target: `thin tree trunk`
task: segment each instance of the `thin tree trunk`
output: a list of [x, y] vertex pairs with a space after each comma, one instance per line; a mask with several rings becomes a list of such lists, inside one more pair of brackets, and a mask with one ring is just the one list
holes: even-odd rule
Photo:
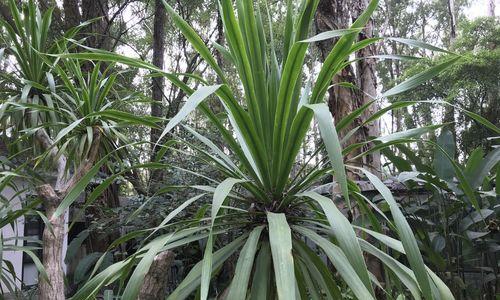
[[82, 0], [81, 6], [82, 8], [82, 20], [91, 20], [97, 18], [97, 20], [88, 25], [86, 30], [88, 35], [86, 42], [89, 47], [97, 48], [99, 49], [110, 50], [111, 43], [109, 37], [109, 25], [108, 21], [109, 5], [108, 0]]
[[65, 31], [76, 26], [80, 24], [81, 18], [78, 0], [63, 0], [64, 22]]
[[52, 231], [47, 228], [44, 229], [42, 238], [43, 248], [43, 263], [48, 279], [48, 281], [40, 276], [39, 284], [40, 300], [64, 300], [65, 296], [64, 291], [65, 291], [63, 267], [63, 254], [62, 252], [64, 244], [65, 228], [65, 215], [63, 214], [57, 218], [53, 218], [54, 213], [61, 202], [61, 198], [48, 183], [37, 188], [37, 193], [43, 201], [45, 208], [46, 215], [52, 227]]
[[[65, 299], [65, 291], [63, 267], [63, 262], [64, 256], [63, 249], [66, 232], [65, 223], [65, 213], [61, 214], [59, 217], [55, 218], [54, 213], [61, 203], [65, 196], [91, 168], [97, 157], [99, 149], [101, 135], [99, 130], [95, 128], [93, 133], [94, 135], [91, 150], [85, 160], [81, 162], [70, 178], [67, 177], [67, 160], [64, 155], [60, 155], [54, 164], [57, 171], [57, 177], [55, 185], [46, 184], [42, 185], [37, 188], [37, 194], [43, 201], [46, 211], [46, 215], [52, 227], [45, 226], [42, 239], [43, 247], [43, 266], [48, 277], [48, 281], [41, 275], [39, 279], [39, 299], [44, 300], [61, 300]], [[41, 129], [36, 132], [35, 136], [36, 140], [44, 150], [49, 151], [48, 160], [57, 157], [58, 150], [45, 129]]]
[[450, 45], [453, 43], [456, 37], [456, 26], [455, 9], [454, 0], [448, 0], [447, 3], [448, 7], [450, 31]]
[[[377, 81], [375, 59], [364, 59], [362, 58], [375, 55], [375, 45], [371, 45], [355, 53], [357, 58], [361, 58], [357, 64], [358, 86], [361, 90], [361, 105], [368, 103], [377, 97]], [[364, 157], [363, 158], [363, 164], [371, 169], [372, 172], [380, 177], [381, 163], [380, 153], [378, 151]], [[364, 139], [372, 136], [376, 137], [380, 136], [381, 131], [380, 126], [380, 120], [376, 120], [363, 126], [361, 134]], [[361, 34], [359, 39], [362, 40], [373, 37], [373, 19], [370, 19]], [[358, 0], [356, 5], [357, 11], [357, 15], [356, 17], [361, 15], [368, 5], [369, 0]], [[379, 108], [376, 102], [365, 111], [361, 117], [364, 120], [375, 113]]]
[[[455, 123], [455, 107], [450, 105], [445, 106], [443, 119], [443, 123], [450, 123], [449, 128], [453, 135], [455, 146], [456, 149], [457, 141], [457, 135]], [[455, 15], [454, 0], [449, 0], [447, 1], [449, 17], [450, 33], [449, 31], [450, 36], [449, 43], [448, 47], [451, 47], [455, 40], [456, 36], [456, 24]]]
[[[82, 0], [81, 5], [82, 10], [81, 19], [82, 21], [86, 21], [98, 18], [87, 26], [84, 33], [86, 36], [85, 44], [89, 47], [104, 50], [111, 50], [112, 43], [109, 34], [111, 24], [109, 21], [109, 5], [108, 0]], [[84, 62], [82, 66], [82, 71], [90, 73], [93, 68], [93, 64], [90, 62]], [[101, 71], [105, 70], [107, 64], [101, 64]]]
[[[160, 69], [163, 69], [164, 64], [165, 40], [166, 10], [161, 0], [155, 0], [155, 9], [153, 33], [153, 64]], [[163, 117], [163, 98], [164, 80], [162, 76], [152, 77], [152, 94], [151, 115], [155, 117]], [[156, 128], [151, 128], [150, 137], [151, 144], [153, 145], [157, 143], [161, 134], [161, 130]], [[151, 172], [151, 180], [161, 181], [163, 174], [162, 170], [156, 169]], [[154, 159], [160, 147], [155, 147], [151, 154], [151, 159]]]
[[495, 10], [496, 6], [495, 4], [495, 0], [489, 0], [488, 3], [488, 14], [486, 14], [490, 17], [495, 17]]
[[[335, 75], [332, 82], [333, 86], [329, 91], [328, 104], [335, 121], [337, 123], [354, 110], [372, 100], [372, 96], [376, 96], [376, 79], [374, 62], [369, 60], [363, 60], [356, 65], [357, 69], [356, 73], [352, 65], [346, 66], [339, 74]], [[321, 0], [318, 7], [316, 18], [316, 28], [318, 33], [334, 29], [349, 28], [351, 18], [355, 19], [367, 6], [366, 0]], [[369, 111], [358, 118], [347, 128], [338, 133], [342, 140], [351, 129], [361, 126], [344, 144], [344, 146], [365, 141], [371, 135], [378, 136], [380, 132], [380, 127], [378, 121], [361, 127], [363, 120], [377, 109], [376, 106], [372, 106]], [[351, 162], [362, 166], [365, 165], [372, 167], [372, 171], [378, 171], [380, 168], [380, 155], [376, 153], [363, 159]], [[333, 40], [322, 41], [318, 45], [322, 59], [324, 61], [334, 44]], [[360, 36], [361, 39], [371, 37], [373, 29], [373, 25], [371, 21], [367, 25], [363, 35]], [[359, 91], [347, 87], [339, 86], [343, 82], [352, 83], [371, 96], [366, 95]], [[371, 47], [357, 53], [357, 57], [362, 57], [372, 55], [374, 51]], [[358, 151], [354, 151], [345, 158], [351, 159], [365, 149], [359, 149]], [[348, 176], [354, 180], [359, 180], [358, 175], [348, 171]]]

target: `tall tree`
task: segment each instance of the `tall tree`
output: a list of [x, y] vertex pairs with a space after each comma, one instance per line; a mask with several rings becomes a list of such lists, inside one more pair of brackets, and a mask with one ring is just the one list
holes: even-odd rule
[[[347, 65], [339, 74], [335, 75], [332, 81], [332, 86], [329, 91], [328, 102], [330, 110], [336, 121], [340, 120], [356, 109], [368, 102], [376, 95], [376, 81], [375, 66], [373, 60], [363, 60], [353, 65]], [[316, 29], [318, 33], [330, 30], [348, 28], [352, 19], [354, 19], [366, 8], [368, 0], [321, 0], [319, 3], [316, 18]], [[350, 130], [359, 126], [361, 127], [356, 133], [349, 138], [346, 144], [350, 144], [365, 141], [372, 135], [377, 136], [380, 132], [380, 128], [378, 123], [374, 123], [367, 126], [362, 125], [365, 118], [376, 110], [376, 106], [372, 106], [370, 110], [364, 115], [359, 118], [350, 126], [345, 130], [339, 133], [340, 137], [345, 137]], [[365, 165], [371, 167], [376, 173], [380, 168], [380, 156], [377, 152], [371, 155], [355, 162], [360, 165]], [[334, 43], [332, 40], [326, 40], [319, 43], [318, 46], [322, 60], [324, 60], [330, 51]], [[373, 21], [369, 22], [360, 36], [361, 40], [372, 36], [373, 32]], [[369, 56], [374, 53], [374, 47], [369, 47], [355, 54], [359, 58]], [[357, 179], [357, 175], [349, 172], [349, 176], [353, 179]], [[347, 158], [353, 158], [357, 153], [353, 151]], [[357, 86], [359, 90], [345, 85], [344, 83]], [[351, 10], [354, 6], [355, 10]]]
[[63, 0], [64, 23], [64, 29], [67, 30], [76, 26], [80, 24], [82, 18], [80, 13], [79, 6], [79, 1], [77, 0]]
[[[361, 105], [368, 103], [377, 97], [377, 84], [376, 63], [374, 58], [366, 58], [376, 54], [376, 46], [372, 44], [356, 52], [356, 57], [359, 59], [356, 65], [357, 73], [357, 86], [361, 89], [360, 98]], [[363, 157], [363, 164], [372, 168], [375, 173], [378, 174], [381, 167], [380, 155], [379, 151]], [[377, 137], [381, 135], [380, 120], [376, 120], [363, 126], [363, 137]], [[371, 18], [367, 23], [364, 29], [359, 36], [359, 41], [374, 37], [374, 22]], [[363, 11], [368, 7], [369, 0], [357, 0], [354, 7], [355, 7], [356, 18], [361, 15]], [[374, 114], [379, 108], [378, 103], [373, 103], [362, 115], [362, 120], [366, 120], [369, 116]]]
[[82, 0], [81, 4], [82, 16], [82, 20], [88, 20], [97, 19], [87, 26], [86, 31], [87, 35], [86, 44], [90, 47], [106, 50], [111, 50], [111, 41], [109, 33], [110, 27], [112, 25], [109, 18], [109, 5], [108, 0]]
[[[166, 11], [166, 10], [161, 0], [155, 0], [155, 11], [153, 25], [153, 53], [152, 64], [162, 70], [164, 66], [165, 44]], [[159, 76], [152, 78], [152, 83], [151, 90], [152, 94], [151, 115], [155, 117], [163, 117], [163, 110], [164, 78]], [[150, 139], [151, 144], [154, 148], [151, 154], [153, 160], [160, 148], [154, 146], [158, 141], [161, 134], [161, 130], [157, 128], [151, 128]], [[163, 173], [160, 169], [152, 170], [151, 179], [157, 181], [161, 181]]]

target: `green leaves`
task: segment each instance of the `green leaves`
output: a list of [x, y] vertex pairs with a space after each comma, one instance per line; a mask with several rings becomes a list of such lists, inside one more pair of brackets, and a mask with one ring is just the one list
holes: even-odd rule
[[444, 62], [432, 67], [425, 71], [409, 78], [392, 88], [382, 94], [383, 97], [388, 97], [396, 95], [412, 89], [431, 79], [460, 59], [462, 57], [456, 56]]
[[[441, 151], [436, 150], [435, 152], [433, 164], [437, 175], [442, 179], [446, 181], [451, 181], [453, 179], [454, 171], [453, 167], [451, 163], [445, 156]], [[448, 130], [443, 129], [437, 141], [438, 145], [449, 155], [447, 156], [454, 158], [455, 156], [455, 142], [452, 133]]]
[[158, 144], [161, 139], [194, 110], [198, 107], [198, 105], [208, 97], [218, 90], [222, 86], [218, 85], [212, 86], [202, 86], [190, 96], [179, 112], [169, 122], [166, 127], [161, 134], [157, 142]]
[[290, 228], [284, 214], [277, 214], [269, 212], [267, 214], [267, 218], [269, 225], [269, 238], [273, 262], [278, 298], [282, 300], [291, 300], [296, 299], [295, 288], [294, 266], [292, 254], [292, 241]]
[[227, 295], [227, 299], [243, 300], [247, 299], [246, 298], [247, 287], [252, 270], [260, 236], [264, 226], [258, 226], [251, 232], [243, 248], [240, 252], [238, 260], [236, 266], [235, 274], [230, 287], [229, 291]]
[[301, 41], [301, 42], [305, 43], [309, 43], [323, 41], [329, 39], [338, 37], [353, 33], [358, 33], [363, 29], [361, 28], [351, 28], [347, 29], [343, 29], [327, 31], [323, 32], [312, 37]]
[[214, 193], [212, 204], [211, 215], [211, 221], [210, 232], [205, 249], [202, 266], [201, 279], [201, 299], [204, 300], [208, 298], [209, 285], [211, 276], [212, 268], [212, 264], [213, 254], [212, 256], [213, 238], [212, 229], [215, 223], [216, 218], [222, 205], [224, 201], [235, 184], [240, 183], [245, 181], [241, 179], [227, 178], [222, 182], [218, 185]]
[[292, 228], [302, 235], [308, 238], [322, 249], [346, 283], [351, 289], [358, 299], [369, 299], [373, 300], [375, 299], [371, 293], [366, 287], [353, 268], [346, 255], [340, 248], [311, 230], [303, 227], [296, 226]]
[[173, 234], [171, 234], [161, 237], [160, 237], [150, 243], [149, 246], [150, 247], [133, 272], [123, 293], [122, 299], [127, 300], [132, 300], [137, 299], [139, 292], [145, 277], [154, 260], [154, 259], [157, 254], [168, 241], [172, 238]]
[[374, 295], [364, 259], [357, 237], [352, 226], [345, 216], [339, 211], [332, 200], [313, 192], [305, 192], [297, 196], [308, 197], [318, 202], [325, 214], [330, 224], [332, 230], [342, 250], [346, 255], [350, 263], [353, 267], [357, 275], [361, 279], [368, 290]]
[[356, 168], [358, 170], [362, 171], [369, 180], [379, 192], [389, 205], [390, 210], [399, 235], [411, 266], [414, 272], [421, 290], [423, 293], [425, 298], [429, 299], [433, 299], [431, 291], [431, 282], [426, 270], [419, 248], [414, 235], [406, 219], [397, 204], [390, 191], [379, 178], [364, 169]]
[[226, 80], [222, 71], [218, 65], [215, 59], [212, 55], [210, 51], [206, 46], [205, 43], [188, 23], [178, 14], [174, 10], [165, 0], [162, 1], [168, 13], [172, 19], [175, 25], [179, 28], [186, 39], [190, 42], [193, 47], [214, 70], [220, 78], [224, 83]]
[[[174, 24], [223, 83], [212, 85], [199, 75], [181, 74], [185, 80], [163, 71], [148, 63], [109, 52], [86, 48], [91, 52], [73, 52], [51, 53], [39, 61], [50, 66], [39, 80], [30, 79], [17, 96], [23, 103], [11, 107], [45, 113], [58, 125], [54, 131], [60, 151], [69, 154], [69, 148], [89, 150], [95, 129], [106, 135], [103, 144], [97, 145], [109, 152], [99, 160], [68, 193], [54, 215], [59, 216], [72, 204], [103, 165], [109, 161], [117, 140], [124, 142], [127, 138], [119, 129], [127, 124], [155, 127], [164, 119], [139, 116], [121, 109], [123, 103], [115, 99], [114, 83], [117, 75], [110, 75], [111, 67], [102, 73], [98, 63], [85, 79], [79, 60], [94, 60], [119, 63], [152, 71], [154, 76], [164, 76], [189, 96], [179, 112], [168, 122], [156, 144], [198, 107], [215, 126], [228, 145], [221, 147], [190, 127], [183, 126], [202, 145], [187, 140], [184, 144], [201, 154], [201, 158], [227, 177], [216, 188], [198, 185], [192, 187], [213, 194], [210, 218], [203, 218], [207, 205], [199, 216], [169, 224], [184, 210], [206, 196], [201, 194], [188, 199], [168, 214], [157, 227], [130, 233], [113, 243], [113, 247], [132, 238], [145, 237], [146, 244], [130, 257], [107, 268], [90, 279], [76, 295], [75, 299], [91, 298], [104, 286], [121, 279], [122, 299], [135, 299], [157, 252], [206, 239], [203, 259], [194, 266], [168, 299], [186, 299], [199, 289], [199, 299], [206, 300], [210, 295], [210, 281], [225, 261], [240, 249], [235, 273], [228, 291], [227, 299], [258, 299], [341, 298], [345, 283], [358, 299], [374, 299], [373, 278], [366, 266], [362, 250], [379, 258], [418, 299], [422, 290], [426, 298], [432, 298], [437, 280], [427, 271], [410, 227], [388, 189], [374, 175], [366, 174], [389, 204], [395, 227], [374, 203], [367, 201], [377, 212], [382, 214], [390, 229], [396, 228], [413, 271], [383, 251], [357, 237], [355, 228], [330, 199], [307, 190], [325, 176], [332, 174], [341, 189], [344, 200], [351, 210], [350, 195], [360, 201], [366, 201], [352, 182], [348, 183], [343, 156], [371, 142], [377, 143], [370, 151], [383, 149], [443, 126], [437, 125], [405, 131], [359, 143], [343, 150], [336, 131], [346, 128], [374, 102], [368, 103], [350, 114], [335, 127], [330, 111], [323, 101], [333, 76], [345, 67], [353, 53], [379, 40], [375, 38], [357, 42], [359, 33], [369, 20], [378, 3], [374, 0], [349, 29], [333, 30], [307, 39], [319, 0], [305, 0], [296, 13], [294, 1], [287, 1], [283, 53], [276, 54], [272, 24], [264, 27], [259, 5], [250, 0], [231, 1], [219, 0], [227, 48], [215, 47], [233, 62], [237, 77], [228, 84], [221, 68], [205, 43], [189, 24], [164, 1], [164, 5]], [[307, 164], [298, 172], [292, 172], [298, 154], [314, 115], [332, 168], [325, 167], [322, 161], [315, 165]], [[308, 80], [312, 86], [303, 88], [305, 59], [309, 43], [340, 37], [321, 67], [316, 80]], [[435, 76], [459, 58], [454, 57], [446, 62], [409, 79], [385, 93], [385, 97], [404, 92]], [[51, 94], [45, 109], [40, 102], [26, 104], [35, 88]], [[203, 102], [213, 95], [222, 103], [224, 118], [220, 118]], [[88, 198], [91, 203], [123, 170], [104, 180]], [[480, 172], [469, 171], [467, 176], [484, 177], [498, 160], [493, 156]], [[416, 102], [392, 105], [374, 114], [367, 122], [375, 120], [391, 109], [405, 107]], [[402, 39], [392, 40], [434, 51], [439, 49], [420, 42]], [[316, 251], [326, 254], [339, 274], [334, 276]], [[378, 220], [365, 203], [361, 205], [374, 225]], [[198, 175], [210, 182], [217, 182], [215, 177]], [[147, 168], [163, 168], [163, 164], [151, 163]], [[399, 241], [380, 238], [394, 246]], [[381, 58], [412, 59], [394, 55]], [[233, 83], [241, 89], [233, 91], [230, 87]], [[236, 203], [225, 204], [229, 196]], [[217, 241], [217, 235], [222, 233], [225, 238]], [[480, 159], [474, 159], [470, 165], [477, 165]], [[472, 115], [475, 121], [483, 122], [478, 116]], [[236, 184], [243, 189], [232, 192]], [[237, 233], [238, 238], [226, 241]], [[191, 86], [201, 86], [195, 92]], [[162, 232], [155, 240], [148, 240]], [[493, 130], [495, 125], [485, 123]], [[175, 165], [178, 170], [190, 172]]]
[[344, 165], [341, 145], [334, 125], [333, 118], [326, 104], [315, 104], [311, 105], [304, 105], [314, 111], [314, 114], [319, 126], [323, 142], [327, 151], [333, 169], [335, 173], [334, 176], [336, 181], [340, 186], [345, 200], [350, 210], [351, 207], [347, 182], [347, 178]]

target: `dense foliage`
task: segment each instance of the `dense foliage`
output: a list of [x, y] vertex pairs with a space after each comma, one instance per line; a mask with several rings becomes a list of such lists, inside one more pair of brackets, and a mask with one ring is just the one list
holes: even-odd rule
[[[19, 6], [12, 0], [7, 1], [11, 19], [0, 19], [4, 49], [0, 50], [5, 66], [0, 78], [0, 122], [2, 130], [1, 216], [0, 255], [2, 262], [1, 283], [14, 297], [28, 297], [16, 289], [17, 277], [11, 262], [3, 259], [2, 251], [24, 251], [34, 262], [40, 274], [38, 289], [39, 299], [91, 299], [102, 296], [108, 299], [140, 299], [161, 254], [176, 253], [176, 260], [160, 272], [170, 280], [160, 282], [161, 297], [169, 299], [337, 299], [425, 299], [482, 298], [493, 299], [498, 283], [498, 228], [500, 152], [495, 146], [498, 133], [498, 20], [487, 18], [462, 23], [460, 38], [430, 37], [447, 41], [450, 51], [420, 41], [394, 37], [364, 37], [364, 31], [371, 19], [381, 17], [391, 9], [420, 21], [421, 6], [413, 14], [387, 1], [378, 15], [373, 15], [380, 3], [371, 0], [348, 28], [326, 31], [310, 37], [319, 0], [273, 4], [244, 0], [209, 3], [160, 1], [173, 26], [166, 34], [178, 38], [184, 51], [169, 48], [166, 53], [178, 61], [172, 72], [129, 55], [121, 55], [95, 36], [82, 33], [103, 20], [95, 19], [52, 33], [57, 6], [40, 10], [32, 0]], [[326, 96], [334, 78], [360, 59], [393, 59], [399, 63], [379, 65], [380, 79], [392, 87], [335, 121]], [[398, 125], [397, 131], [351, 143], [350, 137], [364, 131], [366, 126], [402, 110], [406, 126]], [[45, 227], [41, 241], [26, 238], [15, 229], [28, 216], [40, 218]], [[161, 91], [169, 104], [161, 108], [162, 116], [152, 112], [158, 101], [141, 92], [152, 77], [153, 85], [160, 79], [168, 82]], [[381, 168], [359, 164], [359, 158], [381, 152], [385, 165]], [[335, 42], [320, 63], [312, 45], [331, 40]], [[87, 226], [76, 233], [64, 254], [60, 249], [65, 234], [74, 232], [82, 218]], [[209, 42], [211, 13], [218, 7], [217, 42]], [[361, 58], [359, 52], [374, 45], [392, 48], [385, 53]], [[388, 99], [389, 105], [374, 113], [370, 108]], [[403, 192], [384, 178], [391, 177], [404, 185]], [[67, 209], [73, 209], [68, 231], [64, 226]], [[348, 89], [357, 89], [351, 82], [333, 83]], [[64, 260], [72, 269], [63, 275], [60, 264]], [[6, 228], [15, 236], [3, 239]], [[429, 60], [422, 57], [430, 52], [436, 54]], [[44, 254], [41, 261], [35, 254], [39, 249]], [[444, 12], [437, 17], [448, 20]], [[438, 13], [447, 10], [437, 5]]]

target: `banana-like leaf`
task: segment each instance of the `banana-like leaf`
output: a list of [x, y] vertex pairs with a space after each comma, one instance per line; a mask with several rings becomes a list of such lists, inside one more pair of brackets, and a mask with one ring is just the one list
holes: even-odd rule
[[[448, 159], [444, 155], [440, 150], [436, 150], [434, 156], [433, 164], [436, 174], [442, 179], [446, 181], [451, 181], [454, 174], [454, 170], [452, 165]], [[455, 142], [452, 134], [449, 130], [443, 129], [440, 135], [437, 140], [438, 145], [451, 157], [455, 158]]]

